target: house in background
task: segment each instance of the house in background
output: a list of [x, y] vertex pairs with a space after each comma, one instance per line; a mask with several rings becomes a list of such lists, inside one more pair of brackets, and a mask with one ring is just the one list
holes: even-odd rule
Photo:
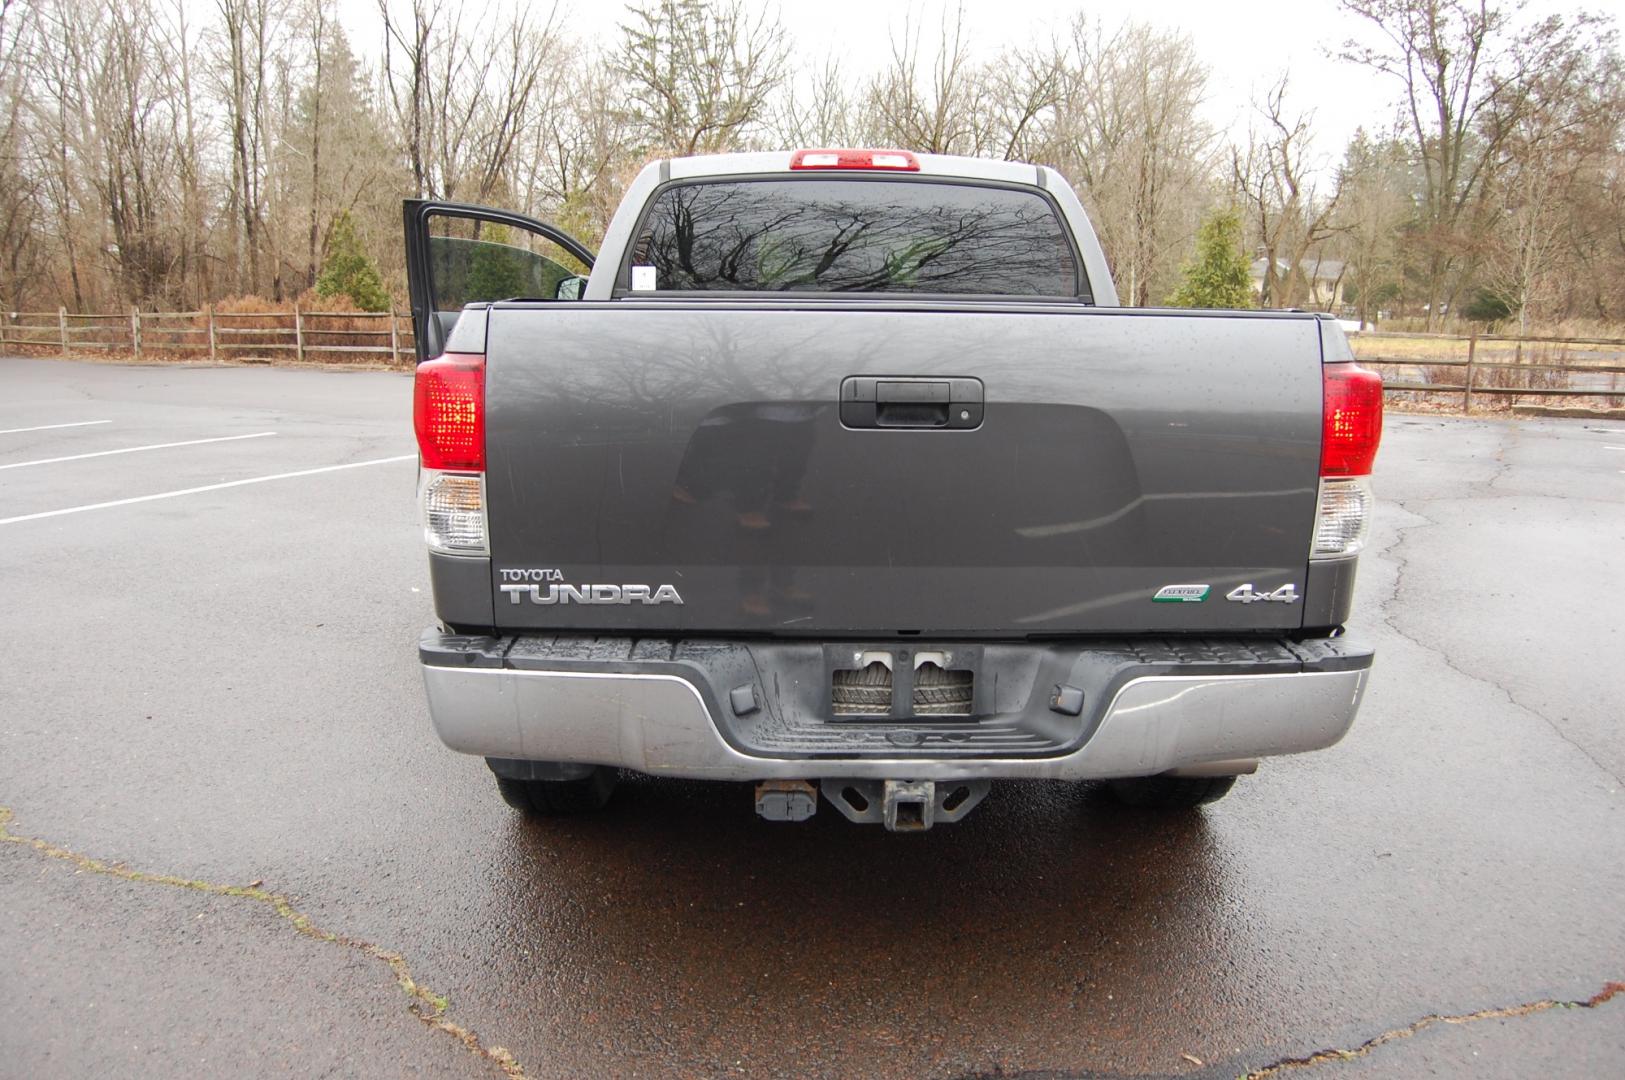
[[[1302, 283], [1292, 293], [1294, 306], [1330, 311], [1342, 308], [1346, 303], [1344, 293], [1346, 264], [1341, 260], [1321, 258], [1306, 258], [1299, 262], [1297, 271]], [[1262, 307], [1281, 307], [1291, 265], [1286, 259], [1275, 259], [1277, 289], [1282, 294], [1271, 298], [1264, 295], [1265, 276], [1268, 260], [1261, 254], [1250, 265], [1249, 272], [1255, 297]]]

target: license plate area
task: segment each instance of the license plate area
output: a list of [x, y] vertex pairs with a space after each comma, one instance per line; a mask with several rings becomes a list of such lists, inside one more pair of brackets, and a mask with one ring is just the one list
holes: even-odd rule
[[825, 647], [825, 684], [829, 689], [830, 715], [834, 721], [873, 722], [877, 720], [968, 721], [981, 712], [976, 705], [981, 649], [975, 646], [934, 647], [927, 645], [900, 648], [890, 644], [874, 645], [831, 645]]

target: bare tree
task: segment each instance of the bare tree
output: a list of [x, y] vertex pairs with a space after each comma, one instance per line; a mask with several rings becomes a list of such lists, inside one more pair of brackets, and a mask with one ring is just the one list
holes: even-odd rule
[[178, 169], [181, 191], [181, 203], [177, 242], [177, 276], [176, 293], [188, 304], [202, 304], [211, 295], [209, 265], [205, 250], [205, 214], [204, 167], [197, 96], [194, 82], [197, 46], [185, 0], [172, 0], [170, 18], [163, 24], [160, 48], [171, 62], [163, 68], [172, 84], [171, 91], [179, 106], [171, 115], [171, 139], [178, 151]]
[[1315, 179], [1318, 167], [1312, 152], [1312, 113], [1287, 114], [1288, 74], [1283, 74], [1254, 106], [1260, 123], [1250, 128], [1246, 147], [1231, 148], [1231, 173], [1264, 262], [1260, 301], [1264, 306], [1297, 307], [1313, 283], [1312, 274], [1306, 278], [1304, 265], [1307, 254], [1335, 233], [1333, 222], [1339, 196], [1337, 188], [1322, 196]]
[[1503, 144], [1528, 108], [1534, 77], [1578, 45], [1581, 32], [1594, 24], [1585, 16], [1570, 22], [1553, 15], [1519, 32], [1513, 25], [1513, 13], [1486, 0], [1341, 0], [1344, 9], [1366, 20], [1377, 31], [1378, 44], [1349, 41], [1339, 55], [1391, 77], [1401, 88], [1400, 107], [1416, 149], [1423, 185], [1420, 240], [1427, 246], [1426, 279], [1428, 326], [1433, 327], [1462, 284], [1455, 274], [1472, 247], [1464, 229], [1480, 209], [1485, 179]]
[[[538, 106], [545, 100], [556, 106], [565, 88], [560, 79], [547, 77], [558, 74], [561, 57], [553, 20], [556, 8], [549, 11], [545, 20], [535, 20], [523, 7], [500, 28], [500, 44], [488, 53], [489, 64], [475, 114], [462, 164], [464, 168], [472, 167], [477, 184], [477, 197], [483, 199], [513, 188], [508, 175], [516, 147], [536, 122]], [[544, 86], [552, 88], [552, 95], [543, 94]]]
[[110, 280], [118, 298], [146, 300], [161, 292], [168, 269], [169, 222], [163, 218], [171, 190], [174, 150], [167, 140], [164, 116], [170, 104], [154, 47], [153, 12], [139, 0], [106, 4], [64, 0], [42, 10], [52, 45], [39, 44], [28, 59], [33, 94], [27, 96], [34, 153], [48, 202], [55, 207], [74, 305], [81, 308], [93, 299], [92, 281]]
[[[1569, 245], [1568, 255], [1556, 276], [1561, 297], [1555, 312], [1563, 317], [1578, 317], [1616, 323], [1625, 317], [1625, 95], [1617, 78], [1610, 81], [1613, 106], [1594, 118], [1596, 143], [1609, 147], [1579, 170], [1564, 199], [1569, 221], [1565, 231]], [[1617, 51], [1608, 58], [1617, 69], [1619, 59]]]
[[850, 89], [850, 82], [837, 56], [829, 55], [816, 67], [788, 80], [775, 110], [772, 127], [777, 143], [782, 146], [803, 148], [856, 146], [865, 141], [860, 120], [860, 102], [855, 99]]
[[1006, 160], [1040, 160], [1052, 139], [1067, 86], [1067, 58], [1063, 48], [1052, 42], [1030, 48], [1007, 50], [988, 71], [984, 90], [989, 127], [996, 142], [990, 148]]
[[220, 52], [217, 71], [217, 87], [226, 109], [232, 167], [229, 203], [230, 215], [238, 225], [234, 233], [238, 290], [258, 293], [261, 286], [261, 260], [265, 215], [266, 143], [271, 91], [268, 68], [283, 42], [284, 28], [278, 0], [216, 0], [220, 21]]
[[328, 12], [325, 0], [316, 0], [311, 6], [307, 27], [314, 69], [306, 99], [309, 133], [309, 189], [306, 240], [306, 288], [314, 287], [319, 270], [319, 233], [321, 229], [322, 157], [324, 127], [327, 117], [324, 101], [326, 86], [324, 66], [328, 50], [327, 34]]
[[173, 250], [173, 184], [178, 154], [168, 138], [174, 103], [161, 66], [154, 10], [143, 0], [107, 4], [91, 101], [104, 164], [98, 182], [112, 234], [110, 254], [127, 300], [154, 304], [164, 293]]
[[[103, 217], [97, 191], [84, 181], [101, 173], [88, 86], [92, 78], [92, 64], [86, 52], [86, 31], [93, 31], [100, 12], [63, 0], [40, 8], [43, 25], [36, 39], [37, 47], [28, 55], [28, 78], [35, 92], [28, 108], [35, 164], [62, 258], [60, 268], [66, 272], [67, 288], [61, 291], [77, 310], [84, 310], [91, 295], [90, 267], [85, 266], [84, 252], [100, 250]], [[60, 48], [44, 47], [43, 39], [61, 42]]]
[[1580, 189], [1617, 148], [1622, 114], [1621, 76], [1618, 55], [1608, 48], [1564, 53], [1533, 76], [1526, 105], [1501, 141], [1502, 151], [1486, 184], [1497, 221], [1484, 260], [1485, 278], [1491, 292], [1518, 313], [1520, 331], [1527, 332], [1532, 314], [1554, 314], [1561, 303], [1565, 273], [1577, 239], [1570, 232], [1577, 222], [1571, 208], [1580, 200]]
[[1376, 325], [1383, 304], [1395, 302], [1402, 294], [1403, 263], [1400, 232], [1415, 216], [1409, 165], [1412, 152], [1395, 137], [1373, 139], [1361, 130], [1351, 140], [1338, 173], [1338, 231], [1334, 242], [1345, 261], [1345, 271], [1362, 325]]
[[643, 161], [631, 151], [634, 138], [622, 112], [602, 106], [619, 91], [619, 77], [594, 53], [561, 51], [558, 62], [549, 69], [542, 88], [534, 128], [526, 151], [516, 155], [517, 201], [527, 212], [553, 216], [561, 226], [589, 240], [601, 237], [632, 173]]
[[984, 71], [971, 57], [962, 6], [942, 13], [937, 45], [932, 56], [922, 63], [922, 30], [911, 16], [905, 18], [900, 37], [892, 37], [890, 63], [870, 84], [864, 104], [876, 142], [930, 153], [953, 154], [982, 154], [991, 140], [989, 119], [984, 106]]
[[1122, 295], [1132, 304], [1144, 305], [1165, 294], [1174, 284], [1180, 258], [1192, 243], [1202, 211], [1210, 197], [1215, 133], [1198, 118], [1198, 107], [1206, 90], [1207, 72], [1188, 37], [1129, 22], [1109, 33], [1098, 23], [1081, 16], [1072, 24], [1057, 121], [1047, 159], [1071, 177], [1094, 217]]
[[629, 21], [621, 26], [621, 46], [611, 61], [624, 82], [628, 117], [647, 151], [682, 154], [709, 153], [737, 147], [755, 127], [766, 122], [771, 96], [782, 86], [787, 70], [787, 48], [784, 33], [776, 18], [765, 12], [750, 17], [740, 0], [646, 0], [640, 5], [628, 5]]
[[511, 171], [515, 149], [531, 132], [547, 71], [561, 60], [552, 8], [540, 19], [522, 5], [494, 22], [492, 17], [466, 18], [461, 8], [435, 0], [413, 0], [409, 21], [394, 14], [388, 0], [379, 0], [385, 28], [384, 79], [396, 124], [405, 133], [405, 152], [419, 196], [452, 198], [471, 187], [475, 200], [513, 189]]
[[16, 300], [22, 291], [25, 280], [33, 276], [40, 259], [40, 248], [32, 241], [39, 226], [36, 213], [43, 184], [31, 162], [25, 160], [27, 117], [24, 110], [25, 60], [32, 48], [33, 12], [13, 0], [0, 0], [0, 304]]

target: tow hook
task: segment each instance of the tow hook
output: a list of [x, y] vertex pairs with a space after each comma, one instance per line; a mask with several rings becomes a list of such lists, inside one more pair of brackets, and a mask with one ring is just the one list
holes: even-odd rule
[[970, 812], [988, 793], [990, 782], [986, 780], [958, 780], [939, 783], [927, 780], [825, 779], [818, 786], [824, 797], [854, 823], [880, 823], [890, 832], [916, 832], [928, 830], [937, 822], [956, 822]]

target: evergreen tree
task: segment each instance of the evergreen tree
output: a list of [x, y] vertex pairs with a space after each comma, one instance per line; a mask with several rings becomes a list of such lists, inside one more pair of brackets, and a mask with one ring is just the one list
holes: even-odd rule
[[334, 224], [322, 270], [316, 282], [316, 292], [323, 297], [342, 295], [349, 297], [360, 311], [389, 311], [390, 298], [383, 285], [380, 273], [375, 263], [366, 253], [357, 235], [354, 224], [348, 211], [343, 211]]
[[1221, 209], [1212, 213], [1200, 226], [1195, 257], [1182, 268], [1182, 283], [1167, 302], [1173, 306], [1197, 308], [1250, 308], [1254, 306], [1248, 265], [1241, 246], [1241, 227], [1239, 215], [1234, 209]]

